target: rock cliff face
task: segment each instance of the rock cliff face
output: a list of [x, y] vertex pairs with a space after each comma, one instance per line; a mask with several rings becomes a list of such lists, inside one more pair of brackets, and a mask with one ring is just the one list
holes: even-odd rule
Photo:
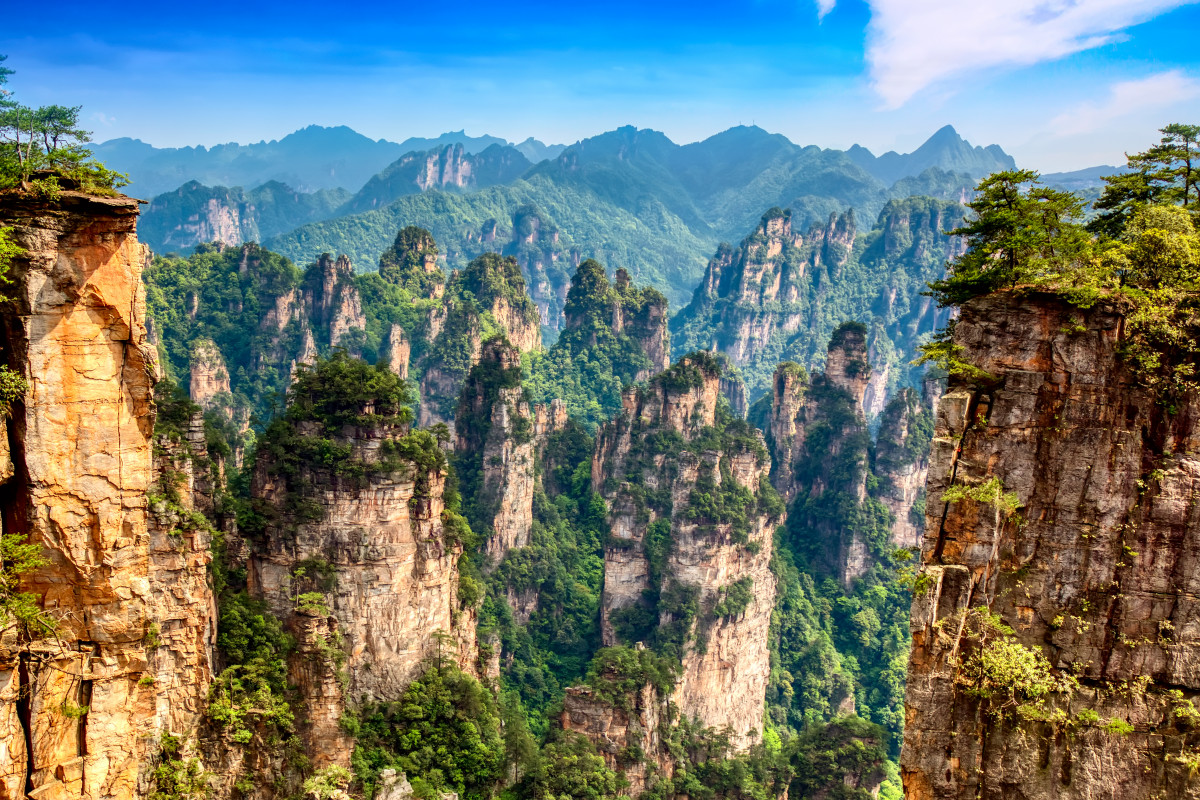
[[474, 367], [463, 390], [456, 416], [456, 461], [462, 474], [471, 485], [467, 493], [475, 502], [487, 536], [486, 550], [490, 561], [497, 562], [510, 548], [526, 546], [532, 528], [535, 469], [533, 427], [533, 412], [520, 385], [521, 369], [519, 352], [500, 337], [486, 342], [478, 365]]
[[846, 323], [833, 333], [827, 359], [828, 371], [810, 378], [797, 364], [785, 363], [776, 369], [767, 437], [775, 466], [772, 479], [778, 491], [790, 505], [789, 525], [823, 571], [835, 574], [846, 587], [869, 567], [869, 548], [862, 531], [844, 516], [852, 509], [860, 508], [867, 502], [870, 438], [861, 404], [870, 376], [864, 327], [856, 323]]
[[304, 300], [310, 321], [327, 341], [330, 346], [338, 347], [353, 329], [364, 330], [366, 325], [360, 297], [353, 281], [354, 269], [349, 259], [343, 255], [335, 259], [325, 253], [318, 259], [315, 272], [309, 275], [309, 282], [304, 291]]
[[207, 409], [213, 407], [223, 399], [228, 400], [230, 392], [229, 375], [224, 359], [220, 351], [211, 339], [201, 339], [194, 344], [191, 359], [189, 393], [193, 402]]
[[[538, 307], [542, 325], [553, 331], [562, 329], [564, 309], [572, 272], [581, 263], [578, 250], [569, 250], [560, 243], [559, 231], [544, 220], [536, 207], [526, 204], [517, 209], [512, 218], [513, 229], [512, 240], [504, 249], [504, 254], [515, 258], [526, 278], [530, 296]], [[490, 231], [494, 236], [494, 224]]]
[[[548, 436], [566, 424], [565, 406], [560, 399], [548, 405], [530, 404], [521, 385], [520, 352], [500, 336], [484, 344], [479, 363], [473, 368], [463, 389], [456, 415], [456, 466], [465, 496], [474, 509], [470, 515], [473, 528], [486, 535], [486, 550], [490, 564], [498, 562], [509, 549], [527, 546], [532, 528], [537, 456]], [[528, 609], [536, 606], [537, 599], [535, 594], [512, 604], [518, 615], [528, 619]]]
[[605, 550], [605, 578], [602, 602], [602, 631], [605, 644], [644, 642], [681, 660], [683, 666], [671, 697], [683, 716], [715, 728], [730, 727], [736, 747], [745, 747], [761, 729], [767, 675], [767, 636], [776, 585], [769, 568], [775, 527], [782, 515], [782, 506], [766, 481], [770, 461], [757, 431], [719, 411], [720, 367], [707, 353], [687, 357], [652, 380], [646, 388], [626, 390], [623, 413], [599, 432], [592, 468], [593, 487], [607, 499], [612, 538]]
[[924, 509], [925, 487], [929, 462], [928, 451], [932, 428], [932, 415], [922, 398], [911, 388], [901, 389], [884, 410], [881, 418], [875, 458], [875, 473], [883, 484], [881, 499], [894, 517], [891, 540], [896, 547], [919, 548], [924, 530]]
[[[559, 725], [565, 730], [581, 734], [590, 739], [609, 768], [620, 771], [629, 782], [629, 796], [636, 797], [646, 790], [654, 777], [671, 778], [674, 772], [674, 762], [669, 756], [663, 736], [669, 727], [670, 715], [667, 702], [653, 685], [647, 684], [634, 693], [626, 706], [614, 705], [609, 699], [598, 696], [594, 689], [584, 686], [567, 688]], [[633, 746], [641, 748], [646, 758], [632, 761], [622, 757]]]
[[472, 261], [466, 269], [451, 276], [444, 309], [434, 308], [426, 328], [428, 344], [422, 361], [420, 425], [425, 426], [439, 422], [452, 423], [459, 395], [471, 367], [479, 362], [483, 344], [484, 312], [519, 351], [527, 352], [540, 346], [540, 327], [537, 309], [526, 292], [523, 277], [515, 259], [487, 253]]
[[339, 213], [350, 214], [382, 207], [402, 196], [432, 189], [469, 190], [512, 181], [524, 173], [532, 164], [520, 152], [511, 147], [493, 145], [476, 154], [467, 153], [462, 144], [456, 143], [435, 149], [407, 153], [373, 177], [347, 202], [339, 209]]
[[37, 594], [39, 607], [57, 624], [56, 637], [31, 641], [14, 625], [4, 629], [0, 643], [0, 797], [125, 798], [137, 795], [139, 780], [164, 730], [192, 726], [210, 674], [211, 600], [205, 582], [207, 543], [186, 532], [171, 548], [149, 522], [147, 495], [152, 479], [154, 354], [147, 345], [141, 273], [149, 254], [135, 237], [137, 203], [128, 199], [100, 199], [64, 192], [59, 203], [47, 204], [8, 197], [0, 205], [0, 222], [13, 227], [24, 252], [13, 264], [12, 306], [3, 318], [3, 354], [10, 367], [29, 380], [29, 391], [14, 403], [6, 426], [9, 463], [0, 493], [4, 535], [24, 536], [39, 546], [48, 563], [22, 576], [22, 589]]
[[615, 274], [613, 286], [616, 296], [613, 303], [611, 328], [615, 334], [627, 334], [644, 352], [650, 365], [639, 372], [635, 380], [643, 381], [665, 370], [670, 364], [670, 344], [666, 298], [652, 290], [636, 290], [626, 269], [618, 269]]
[[[999, 294], [967, 302], [953, 336], [965, 359], [995, 376], [985, 387], [954, 379], [939, 406], [928, 480], [927, 522], [922, 551], [924, 570], [912, 612], [913, 647], [908, 676], [906, 734], [901, 764], [907, 798], [1200, 798], [1200, 784], [1192, 767], [1200, 750], [1193, 704], [1198, 694], [1196, 581], [1198, 464], [1197, 397], [1168, 410], [1135, 383], [1119, 356], [1125, 330], [1119, 310], [1103, 302], [1083, 311], [1050, 296]], [[1019, 670], [1042, 662], [1048, 676]], [[991, 679], [990, 691], [979, 693], [980, 675]], [[1039, 686], [1057, 690], [1039, 696]]]
[[389, 330], [385, 352], [386, 365], [402, 379], [407, 379], [409, 374], [409, 363], [411, 355], [411, 344], [407, 335], [401, 326], [393, 324]]
[[273, 179], [248, 191], [239, 187], [205, 186], [193, 180], [172, 191], [156, 196], [143, 213], [139, 226], [141, 239], [159, 253], [187, 251], [199, 244], [217, 242], [234, 247], [245, 242], [260, 242], [306, 223], [331, 217], [349, 197], [349, 193], [340, 189], [326, 189], [311, 193], [297, 191]]
[[[472, 629], [458, 650], [462, 667], [474, 672], [473, 624], [454, 624], [459, 615], [457, 563], [463, 548], [443, 523], [445, 469], [387, 454], [407, 434], [403, 428], [380, 424], [372, 427], [345, 427], [337, 438], [367, 473], [358, 480], [316, 464], [302, 465], [298, 474], [288, 474], [264, 452], [256, 465], [251, 494], [275, 511], [262, 534], [250, 543], [248, 583], [252, 594], [266, 599], [272, 611], [296, 633], [301, 653], [326, 651], [339, 638], [346, 660], [335, 668], [318, 657], [292, 663], [292, 672], [308, 702], [308, 740], [314, 759], [346, 764], [351, 749], [335, 726], [343, 707], [364, 700], [396, 700], [424, 661], [443, 645], [438, 637]], [[297, 604], [296, 597], [309, 592], [322, 593], [323, 605]], [[313, 423], [299, 423], [299, 435], [314, 435]], [[293, 514], [297, 504], [311, 506], [311, 513]], [[336, 672], [344, 674], [345, 690], [340, 688]]]
[[[802, 233], [793, 229], [790, 212], [776, 208], [766, 212], [756, 230], [735, 248], [724, 243], [713, 256], [690, 304], [672, 320], [672, 335], [677, 354], [695, 349], [713, 349], [725, 353], [744, 375], [752, 398], [770, 390], [771, 374], [777, 364], [788, 359], [811, 369], [822, 367], [829, 334], [846, 319], [868, 320], [888, 342], [887, 352], [898, 351], [893, 365], [904, 365], [912, 358], [918, 334], [931, 332], [946, 319], [922, 294], [926, 281], [941, 277], [946, 259], [961, 246], [941, 233], [961, 218], [961, 209], [955, 204], [921, 198], [889, 202], [870, 231], [860, 230], [851, 211]], [[881, 410], [885, 400], [877, 385], [871, 393], [871, 413]], [[878, 376], [883, 376], [883, 350], [870, 362]]]

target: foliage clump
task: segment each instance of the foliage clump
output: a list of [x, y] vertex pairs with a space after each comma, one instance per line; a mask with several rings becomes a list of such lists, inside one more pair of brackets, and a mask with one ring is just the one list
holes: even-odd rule
[[[969, 204], [974, 218], [950, 233], [965, 237], [968, 250], [950, 263], [946, 278], [930, 283], [932, 293], [942, 305], [958, 305], [1000, 289], [1049, 292], [1085, 310], [1105, 299], [1126, 315], [1121, 354], [1135, 375], [1170, 410], [1200, 387], [1200, 235], [1195, 227], [1200, 201], [1196, 166], [1199, 127], [1175, 124], [1164, 127], [1161, 144], [1129, 157], [1131, 172], [1106, 178], [1107, 186], [1094, 207], [1102, 212], [1085, 227], [1081, 198], [1041, 185], [1036, 172], [1018, 169], [993, 174], [979, 184], [977, 197]], [[922, 361], [931, 361], [953, 374], [978, 383], [990, 376], [963, 361], [951, 329], [925, 346]]]
[[81, 107], [70, 107], [57, 104], [35, 108], [22, 105], [4, 88], [14, 71], [4, 66], [7, 56], [0, 54], [0, 189], [12, 188], [37, 194], [49, 200], [57, 199], [61, 189], [77, 189], [91, 194], [115, 196], [118, 189], [128, 183], [127, 177], [108, 169], [91, 158], [91, 153], [85, 146], [90, 140], [91, 134], [80, 127], [79, 118]]
[[[568, 412], [591, 432], [621, 409], [621, 391], [651, 367], [640, 335], [653, 336], [650, 316], [653, 309], [661, 309], [665, 319], [667, 300], [662, 294], [651, 288], [635, 289], [626, 271], [618, 269], [615, 282], [610, 282], [603, 266], [593, 259], [585, 259], [572, 277], [564, 309], [565, 326], [558, 339], [548, 350], [529, 355], [528, 363], [529, 380], [527, 385], [533, 399], [540, 402], [560, 397], [566, 404]], [[620, 332], [614, 331], [612, 324], [616, 308], [627, 322]]]
[[373, 792], [381, 770], [391, 768], [406, 772], [417, 797], [432, 797], [441, 791], [454, 791], [464, 800], [481, 800], [492, 797], [505, 774], [504, 766], [505, 746], [499, 730], [499, 712], [493, 695], [477, 681], [452, 665], [441, 661], [428, 665], [395, 702], [370, 703], [358, 713], [357, 740], [352, 759], [353, 771], [369, 797]]
[[445, 283], [445, 275], [437, 264], [439, 251], [432, 235], [425, 229], [409, 225], [399, 231], [393, 244], [380, 255], [378, 275], [386, 282], [399, 287], [418, 297], [432, 297]]

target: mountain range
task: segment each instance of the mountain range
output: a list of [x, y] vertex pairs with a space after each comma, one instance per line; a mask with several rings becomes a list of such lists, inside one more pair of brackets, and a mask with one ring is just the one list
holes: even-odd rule
[[[347, 254], [360, 270], [374, 265], [400, 229], [410, 224], [428, 228], [440, 243], [448, 266], [459, 267], [485, 250], [521, 247], [514, 222], [520, 209], [532, 210], [553, 236], [537, 243], [551, 285], [565, 288], [571, 268], [590, 256], [664, 292], [676, 308], [687, 302], [713, 248], [721, 241], [737, 241], [758, 222], [764, 208], [791, 208], [793, 224], [801, 231], [850, 209], [871, 224], [889, 200], [918, 194], [962, 202], [980, 177], [1016, 164], [999, 146], [976, 147], [945, 126], [913, 153], [874, 155], [858, 145], [847, 151], [799, 145], [755, 126], [737, 126], [699, 142], [679, 145], [659, 131], [624, 126], [563, 148], [529, 140], [515, 146], [494, 137], [469, 137], [462, 131], [396, 145], [368, 139], [346, 128], [306, 128], [274, 143], [158, 151], [140, 144], [141, 162], [115, 160], [112, 154], [134, 150], [133, 144], [103, 143], [96, 154], [132, 174], [134, 191], [168, 175], [195, 181], [155, 197], [143, 218], [142, 235], [155, 251], [183, 250], [213, 238], [231, 245], [254, 239], [302, 264], [325, 252]], [[255, 181], [263, 175], [295, 175], [291, 182], [278, 176], [267, 192]], [[412, 144], [426, 149], [398, 152]]]

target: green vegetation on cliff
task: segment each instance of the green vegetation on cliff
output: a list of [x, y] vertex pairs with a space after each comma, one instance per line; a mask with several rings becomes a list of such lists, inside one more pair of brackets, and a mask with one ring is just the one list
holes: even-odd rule
[[[1132, 172], [1110, 178], [1098, 206], [1107, 211], [1095, 221], [1096, 238], [1082, 225], [1081, 199], [1069, 193], [1044, 188], [1033, 171], [997, 172], [980, 184], [978, 197], [969, 204], [975, 217], [958, 231], [967, 239], [968, 251], [951, 263], [947, 277], [931, 284], [935, 297], [944, 305], [958, 304], [999, 289], [1052, 292], [1085, 309], [1105, 298], [1123, 305], [1126, 314], [1124, 356], [1139, 379], [1170, 407], [1187, 393], [1200, 390], [1200, 238], [1196, 226], [1200, 197], [1192, 164], [1197, 157], [1196, 126], [1172, 125], [1163, 129], [1163, 144], [1129, 157]], [[959, 359], [945, 336], [925, 349], [926, 355], [941, 367], [984, 380]]]
[[[564, 310], [565, 326], [557, 341], [547, 350], [533, 353], [528, 358], [528, 387], [533, 398], [541, 403], [556, 398], [565, 401], [569, 414], [593, 430], [621, 409], [621, 390], [649, 373], [651, 365], [643, 343], [634, 337], [638, 320], [645, 317], [653, 305], [662, 308], [665, 317], [666, 299], [652, 288], [636, 289], [625, 270], [618, 270], [615, 282], [610, 283], [603, 266], [597, 261], [589, 259], [581, 263], [572, 277]], [[618, 317], [626, 321], [622, 331], [614, 331], [613, 320]]]
[[49, 199], [56, 198], [60, 189], [78, 189], [91, 194], [116, 195], [116, 190], [127, 183], [125, 176], [108, 169], [91, 157], [91, 151], [86, 148], [92, 134], [80, 127], [79, 116], [82, 108], [53, 105], [34, 108], [21, 105], [8, 90], [3, 89], [14, 70], [3, 65], [8, 56], [0, 54], [0, 189], [13, 188], [32, 192]]

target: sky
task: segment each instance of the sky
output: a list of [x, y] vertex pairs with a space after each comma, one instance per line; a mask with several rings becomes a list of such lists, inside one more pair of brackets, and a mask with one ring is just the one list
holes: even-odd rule
[[738, 124], [754, 124], [800, 143], [845, 149], [856, 142], [876, 152], [910, 151], [947, 123], [975, 145], [999, 144], [1023, 166], [1051, 172], [1124, 162], [1123, 153], [1143, 150], [1157, 140], [1156, 129], [1170, 122], [1200, 123], [1200, 0], [775, 0], [480, 3], [269, 3], [233, 2], [84, 4], [68, 0], [48, 6], [23, 2], [5, 11], [0, 28], [0, 50], [15, 73], [7, 86], [24, 104], [78, 104], [97, 142], [126, 135], [161, 147], [277, 139], [305, 125], [347, 125], [368, 136], [396, 141], [453, 130], [566, 144], [627, 124], [660, 130], [679, 143], [693, 142]]

